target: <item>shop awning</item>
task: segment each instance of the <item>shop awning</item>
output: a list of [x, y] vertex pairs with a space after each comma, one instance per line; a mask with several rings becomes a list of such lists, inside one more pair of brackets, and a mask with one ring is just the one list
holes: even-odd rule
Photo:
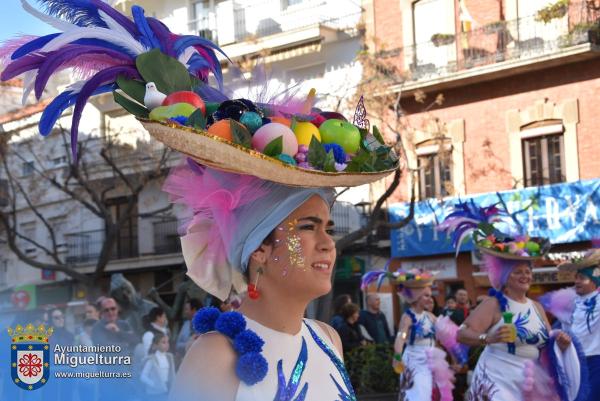
[[[529, 208], [517, 215], [517, 219], [530, 235], [548, 237], [553, 244], [577, 242], [600, 238], [600, 179], [580, 181], [490, 193], [461, 197], [462, 200], [473, 199], [478, 205], [486, 206], [499, 202], [499, 194], [511, 212], [525, 209], [533, 197], [537, 198], [537, 205]], [[436, 223], [442, 221], [459, 198], [447, 198], [441, 201], [434, 199], [418, 202], [415, 206], [414, 220], [400, 230], [391, 230], [391, 257], [410, 257], [454, 253], [450, 240], [445, 235], [435, 229]], [[408, 215], [409, 203], [398, 203], [390, 206], [389, 211], [391, 222], [398, 221]], [[462, 246], [461, 250], [472, 250], [473, 246], [470, 242]]]

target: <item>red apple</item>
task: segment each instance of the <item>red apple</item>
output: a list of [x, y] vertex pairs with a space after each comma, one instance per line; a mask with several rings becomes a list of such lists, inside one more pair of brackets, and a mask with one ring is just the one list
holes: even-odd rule
[[187, 103], [192, 105], [196, 108], [200, 108], [204, 116], [206, 113], [206, 107], [204, 102], [199, 95], [191, 91], [178, 91], [170, 94], [162, 101], [162, 106], [166, 106], [178, 103]]

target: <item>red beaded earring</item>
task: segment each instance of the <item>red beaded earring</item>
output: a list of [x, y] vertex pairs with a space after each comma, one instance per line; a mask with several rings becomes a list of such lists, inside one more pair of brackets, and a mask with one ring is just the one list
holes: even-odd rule
[[258, 281], [260, 276], [263, 272], [262, 266], [257, 269], [257, 273], [255, 282], [253, 285], [252, 283], [248, 284], [248, 295], [250, 299], [255, 300], [256, 300], [260, 297], [260, 293], [258, 289]]

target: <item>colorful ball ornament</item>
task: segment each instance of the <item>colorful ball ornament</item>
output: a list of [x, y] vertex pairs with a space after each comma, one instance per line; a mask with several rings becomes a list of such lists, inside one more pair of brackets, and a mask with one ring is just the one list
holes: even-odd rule
[[282, 154], [285, 154], [294, 157], [298, 151], [298, 143], [294, 134], [290, 128], [280, 123], [269, 123], [259, 128], [252, 137], [252, 147], [258, 151], [263, 152], [265, 147], [272, 141], [278, 137], [282, 137]]
[[240, 118], [239, 122], [247, 127], [251, 134], [254, 134], [262, 125], [262, 118], [259, 114], [255, 112], [248, 111], [244, 112]]

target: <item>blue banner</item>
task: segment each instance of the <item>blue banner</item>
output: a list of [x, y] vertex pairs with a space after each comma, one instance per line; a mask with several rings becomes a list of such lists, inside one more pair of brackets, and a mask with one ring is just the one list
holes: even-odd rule
[[[529, 235], [548, 237], [553, 244], [577, 242], [600, 238], [600, 179], [589, 180], [566, 183], [461, 197], [462, 200], [473, 199], [479, 206], [486, 206], [499, 202], [501, 197], [511, 213], [518, 211], [516, 218]], [[435, 226], [443, 220], [457, 202], [458, 198], [441, 200], [431, 199], [415, 204], [414, 218], [406, 227], [391, 231], [391, 257], [421, 256], [452, 253], [454, 249], [445, 234], [436, 230]], [[409, 214], [409, 203], [400, 203], [389, 206], [391, 222], [399, 221]], [[461, 247], [461, 251], [473, 250], [473, 246], [470, 241]]]

